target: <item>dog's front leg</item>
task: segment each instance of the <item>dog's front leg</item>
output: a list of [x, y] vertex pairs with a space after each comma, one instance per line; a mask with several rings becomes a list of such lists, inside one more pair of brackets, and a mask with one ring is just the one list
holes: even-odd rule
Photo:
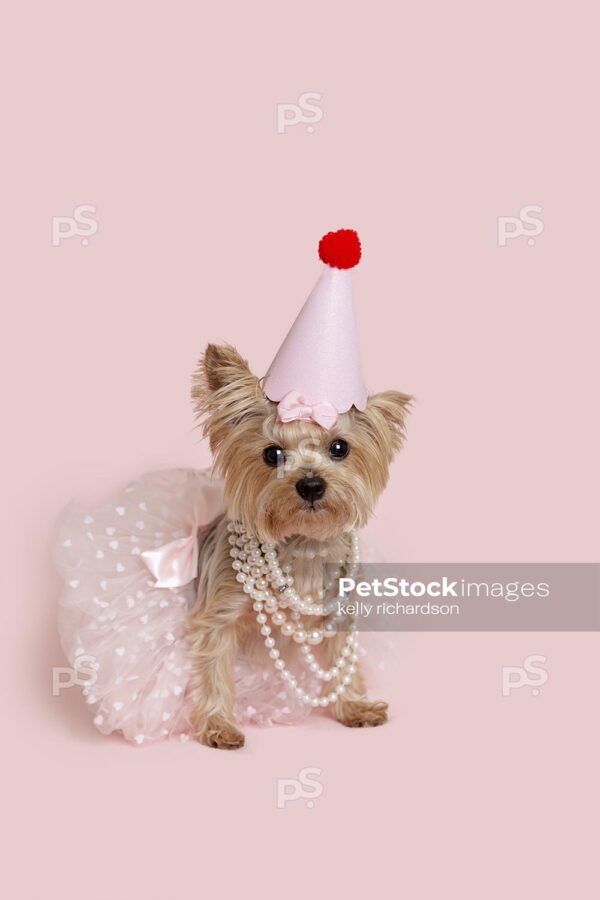
[[195, 739], [212, 747], [224, 749], [237, 749], [244, 745], [244, 735], [236, 726], [233, 711], [234, 699], [233, 667], [237, 646], [237, 628], [241, 610], [239, 597], [224, 598], [215, 596], [196, 613], [191, 616], [189, 629], [191, 654], [193, 667], [190, 681], [191, 695], [194, 706], [192, 721]]
[[[353, 663], [356, 669], [344, 691], [337, 701], [331, 707], [333, 715], [339, 722], [349, 727], [373, 727], [381, 725], [387, 722], [388, 704], [383, 701], [370, 701], [367, 697], [366, 689], [360, 666], [360, 660]], [[333, 664], [340, 655], [345, 645], [345, 634], [339, 634], [328, 642], [330, 649], [330, 657], [329, 666]]]

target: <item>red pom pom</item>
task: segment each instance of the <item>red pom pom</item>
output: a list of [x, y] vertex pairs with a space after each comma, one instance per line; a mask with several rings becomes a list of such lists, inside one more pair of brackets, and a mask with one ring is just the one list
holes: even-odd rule
[[319, 257], [326, 264], [339, 269], [348, 269], [357, 265], [361, 257], [361, 246], [357, 231], [349, 229], [343, 229], [335, 232], [330, 232], [321, 238], [319, 245]]

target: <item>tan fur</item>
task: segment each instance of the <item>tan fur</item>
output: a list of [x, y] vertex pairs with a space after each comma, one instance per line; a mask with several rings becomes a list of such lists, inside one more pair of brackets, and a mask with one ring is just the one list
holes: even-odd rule
[[[215, 459], [215, 471], [225, 478], [227, 516], [214, 524], [203, 546], [197, 603], [188, 618], [193, 668], [194, 731], [197, 739], [217, 748], [240, 748], [245, 740], [234, 722], [232, 664], [238, 649], [257, 647], [255, 615], [248, 597], [238, 587], [229, 554], [227, 519], [239, 519], [264, 540], [277, 542], [281, 564], [293, 563], [297, 589], [302, 593], [315, 593], [323, 584], [324, 566], [343, 557], [348, 543], [348, 531], [364, 526], [387, 482], [390, 462], [403, 441], [405, 418], [412, 398], [392, 390], [369, 397], [364, 413], [354, 409], [340, 416], [337, 425], [329, 431], [309, 422], [280, 423], [276, 417], [276, 406], [264, 397], [259, 380], [250, 371], [247, 363], [232, 346], [209, 345], [193, 378], [192, 398]], [[351, 727], [381, 725], [387, 720], [387, 704], [368, 702], [360, 669], [343, 697], [331, 709], [337, 720]], [[302, 502], [294, 486], [300, 477], [310, 473], [324, 478], [328, 488], [313, 510]], [[273, 443], [286, 450], [286, 466], [276, 470], [263, 463], [263, 449]], [[330, 460], [328, 448], [334, 438], [344, 438], [352, 448], [344, 460]], [[338, 636], [317, 648], [326, 666], [338, 654], [343, 636]]]

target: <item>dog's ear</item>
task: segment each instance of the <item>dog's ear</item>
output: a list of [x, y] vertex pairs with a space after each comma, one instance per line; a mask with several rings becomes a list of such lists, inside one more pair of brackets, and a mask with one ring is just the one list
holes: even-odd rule
[[237, 383], [241, 380], [250, 379], [256, 380], [250, 371], [248, 362], [244, 360], [235, 348], [230, 345], [218, 345], [210, 343], [201, 357], [198, 368], [194, 375], [192, 393], [195, 400], [196, 390], [204, 391], [206, 389], [213, 394], [231, 384]]
[[412, 396], [396, 391], [386, 391], [369, 396], [366, 408], [363, 412], [355, 411], [357, 420], [369, 433], [373, 440], [387, 450], [390, 457], [401, 447], [405, 436], [405, 423], [413, 400]]
[[233, 346], [209, 344], [200, 360], [192, 381], [192, 399], [197, 417], [204, 419], [203, 432], [209, 436], [212, 451], [219, 446], [228, 430], [248, 417], [259, 414], [266, 403], [258, 378], [250, 370], [248, 364]]

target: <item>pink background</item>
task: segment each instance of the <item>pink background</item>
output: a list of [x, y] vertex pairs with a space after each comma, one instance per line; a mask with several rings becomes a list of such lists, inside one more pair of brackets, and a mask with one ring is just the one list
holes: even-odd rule
[[[305, 727], [249, 731], [245, 750], [231, 755], [177, 742], [139, 749], [96, 734], [76, 688], [51, 697], [51, 666], [63, 664], [53, 621], [58, 585], [47, 552], [52, 521], [67, 499], [97, 500], [140, 472], [163, 466], [208, 464], [209, 456], [193, 428], [188, 391], [191, 370], [207, 339], [232, 341], [262, 374], [319, 272], [315, 243], [330, 228], [356, 227], [365, 249], [355, 282], [365, 371], [372, 390], [395, 387], [417, 395], [409, 438], [370, 533], [382, 551], [399, 560], [594, 561], [597, 557], [598, 227], [597, 28], [593, 3], [316, 3], [61, 2], [16, 3], [3, 18], [3, 214], [0, 218], [5, 311], [1, 353], [4, 433], [2, 662], [4, 695], [3, 895], [12, 900], [135, 900], [260, 890], [270, 898], [334, 891], [355, 897], [387, 882], [386, 893], [412, 898], [596, 897], [597, 758], [597, 635], [441, 634], [398, 636], [381, 672], [381, 693], [393, 703], [391, 724], [373, 731], [350, 731], [316, 716]], [[535, 652], [546, 656], [549, 679], [537, 698], [528, 688], [501, 696], [501, 669]], [[311, 810], [300, 800], [276, 809], [276, 778], [294, 778], [305, 765], [321, 768], [323, 792]], [[94, 204], [99, 228], [86, 248], [78, 237], [51, 246], [51, 216], [71, 215], [77, 204]], [[498, 247], [496, 219], [540, 204], [544, 229], [531, 247], [524, 236]], [[276, 103], [295, 103], [303, 92], [319, 92], [323, 117], [310, 134], [302, 123], [277, 133]]]

